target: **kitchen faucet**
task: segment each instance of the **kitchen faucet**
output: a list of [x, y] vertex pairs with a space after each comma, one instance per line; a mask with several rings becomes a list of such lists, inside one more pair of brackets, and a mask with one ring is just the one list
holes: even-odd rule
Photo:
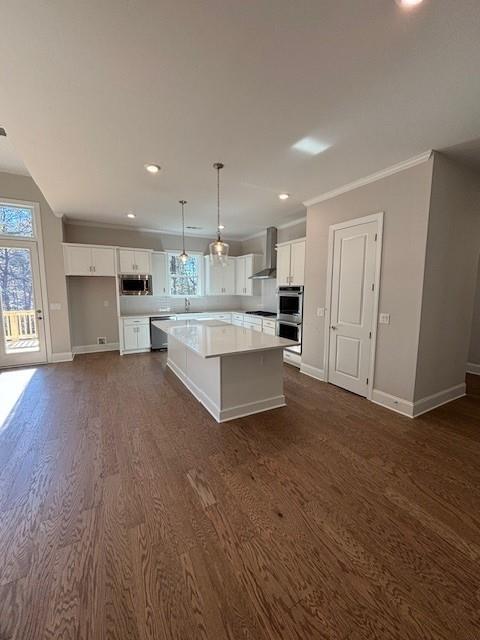
[[190, 309], [190, 301], [186, 296], [185, 298], [185, 313], [188, 313]]

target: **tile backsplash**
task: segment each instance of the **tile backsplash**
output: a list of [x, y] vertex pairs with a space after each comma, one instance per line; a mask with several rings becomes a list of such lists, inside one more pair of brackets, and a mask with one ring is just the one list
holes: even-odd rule
[[[276, 280], [266, 280], [261, 282], [262, 292], [261, 296], [206, 296], [189, 298], [190, 302], [190, 311], [195, 312], [222, 310], [262, 310], [276, 311], [276, 297], [275, 292]], [[179, 298], [152, 296], [121, 296], [120, 301], [120, 310], [121, 314], [168, 312], [177, 313], [185, 310], [185, 298]]]

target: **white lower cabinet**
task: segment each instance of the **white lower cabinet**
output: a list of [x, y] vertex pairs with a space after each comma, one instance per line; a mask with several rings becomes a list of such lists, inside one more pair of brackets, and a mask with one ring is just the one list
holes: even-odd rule
[[255, 331], [262, 332], [262, 319], [259, 317], [253, 317], [245, 314], [244, 319], [244, 327]]
[[276, 325], [275, 321], [263, 319], [262, 324], [262, 329], [263, 333], [274, 336], [276, 335]]
[[137, 352], [147, 350], [151, 348], [149, 318], [147, 317], [143, 318], [127, 318], [123, 319], [123, 352]]
[[232, 324], [238, 326], [244, 326], [244, 314], [234, 313], [232, 315]]

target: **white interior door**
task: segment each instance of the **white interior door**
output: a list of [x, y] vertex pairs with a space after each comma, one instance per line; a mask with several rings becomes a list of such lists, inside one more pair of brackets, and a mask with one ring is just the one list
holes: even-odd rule
[[35, 242], [0, 239], [0, 367], [36, 364], [46, 362], [46, 351], [45, 330], [43, 318], [43, 305], [41, 291], [38, 250]]
[[362, 396], [367, 396], [374, 320], [376, 263], [377, 249], [377, 220], [333, 230], [333, 251], [330, 314], [328, 375], [328, 381]]

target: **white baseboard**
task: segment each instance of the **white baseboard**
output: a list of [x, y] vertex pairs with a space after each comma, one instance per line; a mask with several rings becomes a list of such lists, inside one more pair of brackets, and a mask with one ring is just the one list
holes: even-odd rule
[[377, 389], [374, 389], [372, 395], [372, 402], [378, 404], [396, 412], [411, 418], [417, 417], [447, 403], [464, 396], [466, 393], [466, 386], [464, 382], [460, 384], [437, 393], [418, 400], [413, 403], [404, 399], [388, 394]]
[[325, 377], [324, 370], [320, 369], [308, 364], [302, 363], [300, 367], [300, 372], [306, 375], [321, 381], [325, 381]]
[[53, 363], [68, 362], [73, 360], [74, 356], [75, 355], [71, 352], [57, 352], [51, 354], [50, 362]]
[[381, 391], [377, 389], [373, 389], [371, 399], [374, 403], [385, 407], [391, 410], [411, 418], [414, 416], [414, 406], [412, 402], [406, 400]]
[[167, 360], [167, 366], [176, 374], [179, 379], [192, 394], [207, 410], [218, 423], [226, 422], [232, 420], [268, 410], [285, 406], [286, 405], [285, 396], [283, 395], [245, 404], [239, 405], [225, 409], [221, 409], [171, 360]]
[[119, 343], [117, 342], [115, 343], [97, 344], [87, 345], [73, 346], [71, 351], [75, 354], [80, 354], [101, 352], [114, 351], [119, 351]]
[[480, 364], [468, 362], [467, 364], [466, 371], [468, 373], [476, 375], [480, 375]]
[[466, 395], [466, 386], [464, 382], [457, 385], [417, 401], [414, 404], [414, 417], [419, 416], [433, 409]]

